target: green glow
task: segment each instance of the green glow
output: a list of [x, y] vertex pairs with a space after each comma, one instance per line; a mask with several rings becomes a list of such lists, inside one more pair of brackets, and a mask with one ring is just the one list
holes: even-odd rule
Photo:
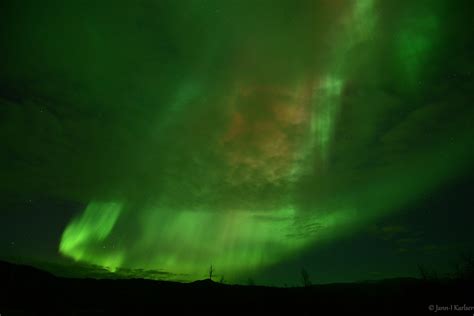
[[[119, 203], [107, 203], [91, 202], [87, 207], [82, 215], [71, 222], [63, 233], [59, 249], [62, 253], [76, 260], [94, 263], [114, 270], [121, 265], [122, 255], [117, 253], [111, 254], [102, 254], [100, 250], [102, 244], [110, 234], [120, 214], [123, 206]], [[94, 250], [94, 247], [98, 247], [99, 251]]]
[[[146, 212], [148, 215], [144, 224], [144, 233], [140, 244], [154, 246], [157, 250], [151, 257], [149, 269], [156, 266], [178, 273], [188, 274], [191, 279], [199, 276], [204, 272], [203, 268], [211, 264], [219, 268], [221, 273], [234, 276], [245, 271], [251, 271], [257, 267], [274, 262], [303, 244], [306, 240], [295, 240], [291, 238], [285, 238], [285, 234], [290, 234], [293, 228], [290, 224], [294, 216], [294, 209], [284, 209], [272, 212], [270, 216], [265, 212], [230, 211], [220, 213], [216, 212], [192, 211], [174, 212], [156, 209]], [[160, 230], [154, 230], [158, 221], [160, 221]]]
[[[429, 191], [446, 176], [463, 168], [468, 161], [461, 160], [463, 147], [455, 143], [445, 148], [458, 162], [454, 164], [446, 164], [443, 156], [437, 156], [435, 149], [414, 157], [409, 166], [402, 162], [379, 174], [367, 174], [367, 183], [362, 187], [352, 188], [347, 192], [341, 191], [337, 199], [323, 199], [312, 206], [311, 212], [298, 212], [292, 207], [270, 211], [245, 210], [207, 211], [198, 209], [190, 210], [169, 210], [158, 206], [148, 207], [140, 212], [139, 234], [132, 237], [133, 243], [124, 242], [113, 248], [109, 247], [103, 248], [104, 244], [110, 244], [120, 236], [118, 228], [126, 222], [120, 222], [121, 205], [116, 203], [101, 203], [93, 202], [87, 207], [82, 216], [72, 221], [64, 233], [60, 247], [62, 253], [75, 259], [107, 267], [113, 271], [117, 268], [158, 269], [172, 272], [177, 275], [168, 278], [188, 281], [205, 277], [206, 267], [212, 264], [230, 280], [243, 278], [250, 273], [286, 258], [302, 250], [307, 246], [330, 241], [350, 233], [371, 220], [388, 214], [417, 196], [422, 192]], [[415, 179], [411, 176], [415, 171], [419, 176]]]
[[[60, 254], [77, 261], [101, 266], [121, 274], [124, 269], [162, 270], [171, 274], [165, 278], [187, 281], [204, 278], [210, 264], [229, 281], [246, 279], [248, 275], [349, 234], [379, 218], [399, 210], [402, 206], [434, 188], [451, 174], [458, 172], [469, 163], [463, 150], [470, 140], [461, 137], [455, 126], [445, 132], [456, 141], [441, 139], [434, 145], [421, 146], [412, 142], [423, 143], [430, 126], [419, 136], [419, 126], [436, 119], [433, 113], [410, 113], [404, 108], [407, 95], [392, 95], [384, 80], [403, 75], [400, 85], [416, 83], [422, 76], [427, 58], [435, 47], [440, 21], [431, 11], [414, 20], [391, 21], [395, 26], [386, 27], [378, 13], [385, 3], [373, 0], [354, 1], [326, 1], [320, 7], [335, 6], [326, 29], [316, 22], [327, 20], [317, 12], [297, 12], [307, 18], [300, 28], [298, 19], [285, 22], [285, 37], [269, 13], [270, 23], [241, 24], [240, 19], [229, 17], [231, 27], [224, 32], [203, 26], [205, 38], [213, 38], [213, 43], [197, 41], [193, 34], [202, 28], [179, 25], [189, 12], [198, 16], [212, 12], [190, 5], [189, 11], [177, 10], [177, 22], [164, 30], [169, 42], [153, 32], [143, 45], [148, 57], [165, 60], [159, 67], [142, 64], [147, 81], [138, 74], [137, 82], [121, 81], [110, 89], [114, 94], [97, 113], [89, 101], [78, 113], [108, 114], [90, 123], [86, 114], [68, 129], [56, 121], [56, 113], [49, 115], [46, 126], [54, 126], [53, 135], [64, 133], [65, 139], [55, 142], [62, 144], [84, 144], [80, 152], [94, 152], [94, 159], [64, 155], [80, 173], [76, 184], [60, 193], [86, 204], [84, 211], [65, 228], [59, 247]], [[384, 46], [390, 47], [390, 58], [398, 62], [395, 72], [377, 55]], [[148, 50], [155, 35], [159, 39], [161, 55], [157, 57]], [[138, 86], [137, 90], [122, 100], [123, 86]], [[19, 107], [7, 107], [22, 122], [26, 122]], [[106, 70], [116, 75], [117, 64]], [[87, 80], [98, 76], [85, 72]], [[94, 89], [101, 90], [101, 86], [93, 83]], [[158, 20], [153, 15], [148, 23]], [[119, 66], [128, 64], [120, 59]], [[395, 36], [392, 28], [399, 30]]]
[[[199, 203], [190, 205], [188, 209], [167, 206], [175, 204], [172, 199], [184, 184], [178, 179], [170, 178], [166, 183], [164, 196], [156, 198], [156, 202], [139, 210], [140, 217], [138, 235], [133, 237], [134, 243], [121, 242], [113, 249], [101, 247], [108, 237], [114, 239], [112, 230], [121, 211], [121, 204], [92, 202], [86, 209], [84, 215], [69, 224], [63, 236], [60, 249], [63, 254], [82, 261], [114, 268], [121, 267], [133, 268], [162, 269], [178, 274], [181, 279], [191, 280], [205, 276], [206, 267], [212, 264], [229, 279], [240, 277], [286, 258], [315, 242], [321, 242], [342, 234], [373, 213], [368, 212], [356, 219], [358, 210], [342, 199], [338, 206], [320, 204], [309, 214], [300, 214], [296, 211], [290, 194], [300, 176], [312, 169], [307, 166], [316, 152], [324, 161], [328, 160], [342, 92], [345, 84], [346, 63], [350, 49], [370, 36], [375, 24], [374, 1], [356, 1], [347, 24], [338, 33], [331, 51], [336, 52], [323, 72], [316, 74], [315, 83], [308, 92], [304, 82], [286, 97], [288, 101], [282, 104], [268, 93], [269, 89], [257, 86], [237, 85], [237, 90], [226, 104], [233, 112], [228, 128], [223, 128], [225, 135], [220, 137], [222, 158], [228, 170], [216, 170], [219, 182], [224, 177], [231, 185], [233, 190], [239, 190], [239, 186], [251, 185], [255, 188], [284, 185], [289, 191], [280, 192], [282, 202], [274, 206], [271, 212], [265, 209], [259, 199], [244, 201], [242, 205], [226, 206], [216, 210], [206, 210], [206, 197], [220, 188], [204, 177], [199, 184]], [[190, 102], [204, 92], [195, 84], [183, 84], [170, 106], [169, 115], [159, 125], [163, 129], [171, 124], [171, 118], [183, 114]], [[252, 108], [243, 106], [257, 98], [264, 113], [275, 112], [280, 121], [256, 120], [250, 116]], [[283, 130], [297, 127], [304, 132], [297, 137], [291, 137]], [[310, 117], [307, 123], [304, 114]], [[298, 98], [298, 94], [308, 96]]]
[[[125, 249], [101, 248], [109, 235], [120, 212], [120, 206], [114, 203], [94, 203], [89, 205], [82, 216], [71, 223], [64, 233], [60, 247], [62, 253], [75, 259], [108, 267], [113, 269], [123, 266], [130, 268], [163, 269], [181, 275], [180, 279], [191, 280], [201, 277], [205, 267], [212, 264], [219, 268], [220, 273], [235, 277], [241, 273], [251, 271], [264, 265], [274, 263], [301, 247], [310, 240], [309, 236], [305, 238], [299, 237], [294, 225], [295, 213], [291, 208], [273, 212], [257, 212], [235, 211], [222, 213], [199, 211], [169, 211], [157, 208], [150, 208], [143, 212], [145, 216], [141, 224], [141, 237], [132, 246]], [[136, 258], [147, 258], [141, 260]]]
[[149, 269], [161, 269], [174, 272], [180, 280], [193, 280], [204, 276], [205, 268], [211, 264], [219, 268], [219, 273], [227, 275], [231, 279], [241, 276], [267, 265], [275, 263], [302, 248], [316, 238], [320, 241], [335, 237], [337, 231], [345, 230], [347, 222], [353, 222], [354, 211], [331, 212], [317, 216], [300, 216], [291, 208], [270, 212], [261, 212], [235, 211], [222, 213], [197, 211], [168, 211], [157, 208], [151, 208], [143, 212], [145, 216], [141, 224], [141, 237], [131, 246], [112, 249], [103, 247], [112, 236], [111, 232], [120, 212], [120, 206], [115, 203], [99, 203], [93, 202], [86, 209], [83, 215], [72, 222], [64, 232], [59, 250], [65, 255], [75, 259], [106, 267], [113, 272], [119, 267]]
[[398, 37], [398, 52], [400, 61], [405, 77], [409, 84], [413, 86], [419, 84], [420, 77], [424, 66], [428, 64], [431, 53], [438, 36], [439, 30], [439, 24], [437, 16], [433, 14], [431, 15], [416, 16], [417, 17], [407, 21], [406, 25], [400, 31]]
[[[337, 199], [323, 199], [311, 206], [311, 212], [297, 212], [293, 206], [272, 211], [242, 210], [227, 210], [223, 212], [199, 210], [171, 210], [153, 206], [142, 210], [138, 236], [132, 236], [133, 243], [118, 243], [116, 248], [104, 247], [121, 236], [114, 231], [122, 224], [119, 217], [122, 207], [116, 203], [101, 203], [93, 202], [87, 207], [82, 216], [72, 221], [64, 233], [60, 247], [62, 253], [77, 260], [99, 265], [114, 271], [118, 268], [157, 269], [173, 272], [174, 276], [167, 278], [188, 281], [206, 277], [206, 268], [211, 264], [230, 280], [238, 280], [268, 265], [276, 263], [304, 249], [308, 246], [327, 242], [351, 233], [369, 221], [389, 214], [421, 193], [433, 189], [441, 179], [463, 168], [469, 162], [455, 157], [462, 157], [463, 149], [458, 143], [445, 147], [458, 162], [454, 164], [446, 164], [443, 156], [436, 156], [436, 149], [414, 157], [409, 166], [402, 162], [379, 174], [367, 174], [367, 183], [363, 186], [340, 192]], [[414, 172], [419, 175], [415, 178], [411, 177]]]

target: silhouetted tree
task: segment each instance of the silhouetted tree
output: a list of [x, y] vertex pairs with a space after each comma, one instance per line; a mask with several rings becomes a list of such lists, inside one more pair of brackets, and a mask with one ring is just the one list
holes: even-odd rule
[[214, 270], [212, 264], [209, 269], [209, 279], [212, 280], [212, 278]]
[[224, 275], [222, 275], [219, 282], [222, 284], [225, 282]]
[[474, 254], [465, 252], [466, 253], [461, 253], [459, 263], [457, 263], [456, 267], [455, 278], [465, 280], [473, 280], [474, 278]]
[[418, 264], [418, 268], [419, 274], [422, 280], [427, 281], [434, 281], [438, 280], [438, 272], [437, 274], [436, 270], [428, 270], [424, 265]]
[[428, 273], [426, 269], [423, 265], [419, 264], [417, 265], [418, 271], [418, 272], [422, 280], [427, 280], [428, 278]]
[[309, 273], [305, 270], [307, 269], [302, 268], [301, 271], [301, 273], [302, 283], [304, 287], [308, 287], [312, 285], [310, 279]]

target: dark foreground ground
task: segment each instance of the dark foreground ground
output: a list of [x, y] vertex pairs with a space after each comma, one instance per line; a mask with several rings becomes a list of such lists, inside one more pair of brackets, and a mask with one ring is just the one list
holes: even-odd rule
[[138, 279], [118, 280], [74, 279], [57, 277], [49, 273], [28, 266], [18, 265], [0, 261], [0, 315], [41, 315], [46, 314], [69, 315], [85, 315], [120, 314], [141, 315], [208, 314], [273, 315], [277, 314], [296, 315], [364, 315], [368, 314], [385, 315], [420, 315], [424, 314], [441, 315], [474, 315], [474, 282], [461, 280], [425, 281], [414, 279], [393, 279], [375, 282], [319, 285], [303, 288], [277, 288], [258, 286], [245, 286], [221, 284], [206, 280], [185, 284], [181, 283]]

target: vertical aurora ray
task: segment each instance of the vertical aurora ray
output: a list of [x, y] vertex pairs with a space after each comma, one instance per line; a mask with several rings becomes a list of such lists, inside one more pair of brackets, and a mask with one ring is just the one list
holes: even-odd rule
[[328, 153], [330, 148], [330, 144], [332, 136], [334, 121], [339, 108], [339, 100], [343, 82], [341, 79], [330, 76], [326, 76], [322, 81], [315, 92], [313, 116], [311, 127], [311, 133], [314, 139], [312, 146], [318, 148], [324, 161], [328, 159]]
[[333, 53], [332, 58], [323, 72], [318, 77], [313, 88], [312, 113], [311, 125], [310, 146], [309, 152], [318, 152], [323, 163], [328, 160], [329, 152], [336, 119], [340, 109], [340, 102], [341, 94], [345, 84], [347, 62], [350, 58], [351, 48], [364, 41], [369, 41], [376, 26], [377, 18], [374, 11], [375, 4], [375, 0], [362, 0], [353, 2], [353, 8], [345, 19], [340, 30], [336, 33], [333, 45], [330, 49]]

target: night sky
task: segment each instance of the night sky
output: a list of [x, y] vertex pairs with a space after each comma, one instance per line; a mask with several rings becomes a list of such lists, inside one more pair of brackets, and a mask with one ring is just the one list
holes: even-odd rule
[[135, 277], [186, 281], [204, 279], [211, 264], [217, 277], [232, 283], [245, 283], [250, 277], [258, 284], [279, 285], [298, 284], [301, 267], [308, 270], [314, 283], [352, 281], [418, 275], [417, 264], [450, 273], [460, 253], [473, 251], [474, 141], [474, 25], [472, 1], [434, 0], [401, 1], [377, 0], [102, 0], [41, 1], [13, 0], [0, 2], [0, 258], [42, 267], [64, 276]]

